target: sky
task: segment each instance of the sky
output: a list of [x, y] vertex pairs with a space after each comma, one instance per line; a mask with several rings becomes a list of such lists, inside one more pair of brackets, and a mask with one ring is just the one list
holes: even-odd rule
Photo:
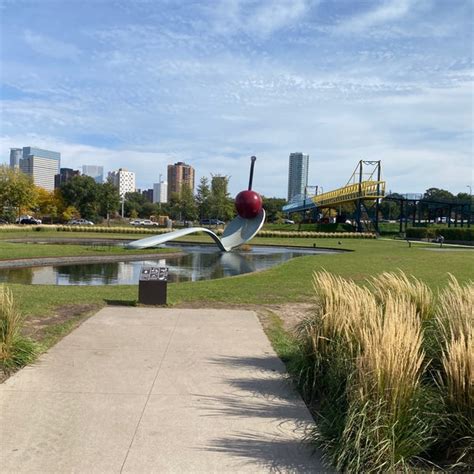
[[162, 173], [166, 177], [167, 165], [181, 160], [195, 167], [197, 179], [215, 174], [230, 176], [229, 190], [233, 196], [247, 186], [251, 154], [257, 156], [253, 188], [267, 197], [287, 197], [289, 153], [309, 153], [309, 185], [328, 191], [346, 184], [359, 160], [380, 160], [388, 190], [406, 193], [436, 187], [466, 193], [473, 184], [473, 0], [93, 0], [0, 0], [0, 100], [0, 162], [8, 163], [10, 147], [36, 146], [61, 152], [61, 166], [81, 169], [83, 164], [103, 165], [106, 171], [124, 168], [135, 172], [139, 189], [151, 188]]

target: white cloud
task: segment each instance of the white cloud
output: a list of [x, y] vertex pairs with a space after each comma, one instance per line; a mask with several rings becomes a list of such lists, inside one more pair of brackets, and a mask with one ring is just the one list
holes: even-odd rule
[[403, 18], [408, 15], [416, 2], [415, 0], [386, 0], [374, 8], [364, 13], [352, 17], [342, 22], [337, 26], [337, 30], [341, 32], [347, 32], [354, 33], [361, 32], [370, 28], [388, 23], [394, 22]]
[[29, 30], [24, 30], [23, 37], [26, 43], [36, 52], [55, 59], [67, 59], [74, 60], [81, 54], [81, 50], [75, 45], [45, 36], [45, 35], [36, 33]]
[[283, 28], [295, 26], [296, 22], [300, 19], [308, 12], [310, 7], [320, 2], [313, 0], [222, 0], [213, 11], [212, 16], [214, 19], [214, 28], [219, 33], [226, 33], [233, 34], [239, 32], [265, 37]]

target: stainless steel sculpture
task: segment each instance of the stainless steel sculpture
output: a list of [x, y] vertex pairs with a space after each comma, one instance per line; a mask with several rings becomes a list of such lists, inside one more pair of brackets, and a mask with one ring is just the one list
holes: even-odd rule
[[239, 215], [230, 222], [225, 228], [221, 238], [209, 229], [201, 227], [194, 227], [181, 229], [171, 232], [142, 239], [129, 243], [126, 247], [130, 249], [142, 249], [159, 245], [164, 243], [193, 233], [204, 232], [210, 235], [220, 249], [225, 252], [229, 251], [249, 241], [256, 235], [263, 225], [265, 220], [265, 211], [262, 206], [262, 200], [259, 194], [252, 190], [253, 173], [256, 157], [252, 156], [249, 184], [248, 190], [243, 191], [238, 194], [236, 198], [236, 206]]

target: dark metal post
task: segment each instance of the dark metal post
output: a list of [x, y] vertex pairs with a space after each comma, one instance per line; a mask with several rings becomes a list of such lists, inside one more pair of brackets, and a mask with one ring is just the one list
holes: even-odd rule
[[448, 207], [448, 214], [447, 218], [448, 228], [451, 227], [451, 218], [452, 210], [452, 206], [451, 203]]
[[256, 158], [257, 157], [253, 156], [251, 158], [251, 164], [250, 173], [248, 190], [251, 190], [252, 188], [253, 179], [255, 160], [256, 162]]
[[358, 193], [357, 208], [357, 212], [356, 216], [358, 232], [362, 232], [361, 217], [362, 212], [361, 199], [362, 189], [361, 185], [363, 176], [363, 167], [362, 160], [360, 160], [359, 163], [359, 178]]
[[403, 199], [400, 199], [400, 207], [399, 224], [399, 233], [402, 233], [403, 231]]
[[[376, 198], [375, 213], [375, 223], [376, 231], [379, 232], [379, 212], [380, 198]], [[377, 167], [377, 196], [381, 195], [380, 194], [380, 189], [381, 169], [381, 162], [379, 159]]]

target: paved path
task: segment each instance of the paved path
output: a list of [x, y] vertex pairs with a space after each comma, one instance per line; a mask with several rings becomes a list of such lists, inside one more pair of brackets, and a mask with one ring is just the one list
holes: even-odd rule
[[169, 472], [323, 472], [320, 461], [301, 440], [312, 420], [304, 404], [285, 379], [283, 365], [272, 349], [254, 313], [250, 311], [170, 309], [109, 307], [102, 310], [61, 341], [35, 364], [20, 371], [0, 386], [0, 472], [116, 473]]

